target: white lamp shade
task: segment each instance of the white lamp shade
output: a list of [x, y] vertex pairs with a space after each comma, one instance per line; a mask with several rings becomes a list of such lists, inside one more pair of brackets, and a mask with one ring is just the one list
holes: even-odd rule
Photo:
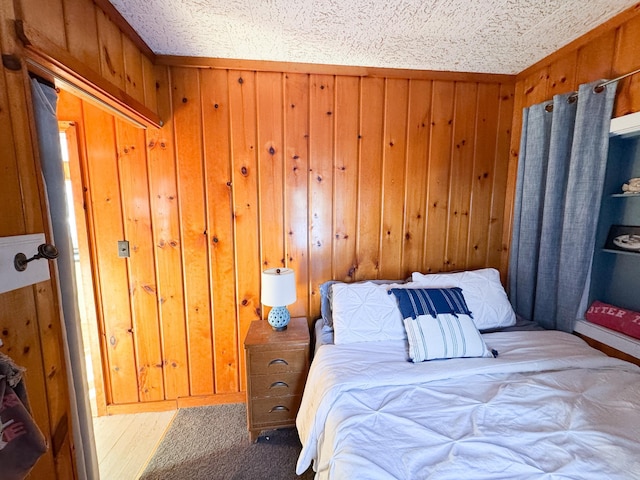
[[271, 306], [285, 306], [296, 302], [296, 288], [295, 275], [293, 269], [287, 268], [273, 268], [262, 271], [262, 289], [261, 300], [264, 305]]

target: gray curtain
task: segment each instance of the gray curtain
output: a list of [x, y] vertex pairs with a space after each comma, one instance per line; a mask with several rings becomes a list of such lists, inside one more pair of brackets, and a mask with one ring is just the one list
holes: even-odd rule
[[509, 269], [509, 290], [511, 302], [517, 314], [527, 319], [534, 320], [546, 328], [571, 332], [576, 318], [582, 316], [581, 303], [588, 280], [593, 252], [607, 158], [610, 123], [617, 84], [610, 84], [599, 94], [594, 88], [600, 81], [580, 86], [576, 100], [571, 94], [557, 95], [553, 98], [552, 109], [547, 109], [548, 102], [524, 109], [521, 142], [514, 207], [514, 217]]
[[49, 209], [53, 241], [59, 252], [59, 258], [53, 263], [57, 266], [59, 293], [62, 303], [63, 331], [65, 335], [65, 359], [68, 372], [73, 431], [77, 468], [80, 479], [99, 479], [97, 458], [93, 433], [93, 428], [86, 377], [86, 372], [74, 270], [73, 250], [69, 229], [62, 157], [59, 138], [58, 120], [56, 114], [57, 94], [55, 89], [32, 78], [31, 87], [40, 156]]

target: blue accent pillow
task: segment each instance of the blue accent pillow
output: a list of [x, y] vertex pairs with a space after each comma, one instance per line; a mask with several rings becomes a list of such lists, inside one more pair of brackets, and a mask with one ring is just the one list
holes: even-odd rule
[[450, 288], [423, 288], [409, 289], [393, 288], [389, 290], [397, 299], [403, 320], [409, 318], [414, 319], [422, 315], [431, 315], [434, 319], [439, 314], [450, 314], [457, 317], [457, 314], [464, 314], [472, 318], [472, 312], [469, 310], [462, 293], [462, 289], [458, 287]]

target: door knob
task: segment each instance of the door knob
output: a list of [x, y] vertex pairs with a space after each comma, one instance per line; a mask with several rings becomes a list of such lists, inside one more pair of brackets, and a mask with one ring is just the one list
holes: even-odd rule
[[57, 249], [54, 245], [50, 244], [42, 244], [37, 247], [38, 253], [31, 257], [32, 258], [27, 258], [24, 253], [19, 253], [15, 255], [14, 260], [14, 266], [17, 271], [23, 271], [27, 269], [27, 264], [33, 260], [44, 258], [50, 260], [56, 259], [58, 257], [59, 253]]

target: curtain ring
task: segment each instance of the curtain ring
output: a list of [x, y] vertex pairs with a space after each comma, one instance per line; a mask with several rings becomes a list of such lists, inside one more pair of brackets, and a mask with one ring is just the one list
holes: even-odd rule
[[593, 87], [593, 92], [597, 94], [602, 92], [606, 89], [606, 85], [604, 84], [600, 84]]
[[550, 113], [553, 112], [553, 105], [551, 102], [544, 107], [545, 111]]
[[578, 98], [578, 93], [572, 93], [567, 99], [567, 103], [572, 104], [576, 102]]

